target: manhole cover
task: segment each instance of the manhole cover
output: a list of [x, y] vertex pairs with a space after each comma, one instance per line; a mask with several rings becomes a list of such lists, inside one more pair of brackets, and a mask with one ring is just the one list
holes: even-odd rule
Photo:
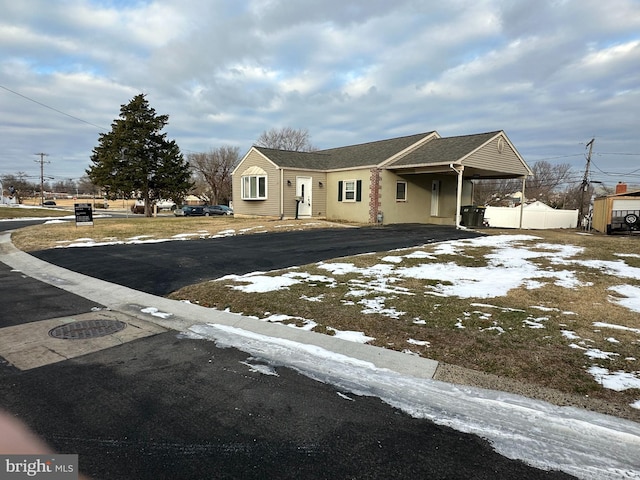
[[112, 334], [122, 330], [128, 325], [124, 322], [112, 320], [83, 320], [70, 323], [56, 327], [49, 331], [49, 335], [55, 338], [64, 339], [84, 339], [100, 337]]

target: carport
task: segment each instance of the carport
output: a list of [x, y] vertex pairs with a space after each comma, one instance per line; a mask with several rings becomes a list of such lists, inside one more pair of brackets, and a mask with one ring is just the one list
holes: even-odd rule
[[[487, 179], [521, 179], [522, 185], [523, 205], [527, 177], [534, 174], [504, 133], [500, 132], [459, 137], [439, 138], [431, 141], [386, 167], [390, 171], [401, 177], [417, 175], [433, 178], [455, 176], [455, 227], [461, 228], [461, 211], [464, 200], [472, 198], [473, 181]], [[434, 211], [433, 204], [436, 200], [436, 180], [432, 180], [432, 216]]]

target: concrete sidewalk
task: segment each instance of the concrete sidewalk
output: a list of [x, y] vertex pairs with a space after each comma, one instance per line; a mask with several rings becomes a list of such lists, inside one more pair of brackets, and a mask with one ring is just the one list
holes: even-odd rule
[[[158, 333], [164, 329], [186, 332], [194, 325], [215, 324], [230, 326], [258, 334], [316, 346], [335, 353], [371, 363], [377, 367], [391, 370], [401, 374], [422, 378], [433, 378], [439, 362], [377, 347], [343, 340], [326, 335], [297, 329], [235, 314], [156, 296], [100, 280], [47, 263], [15, 248], [10, 239], [10, 232], [3, 232], [0, 236], [0, 261], [30, 277], [92, 301], [106, 308], [114, 316], [129, 324], [137, 323], [139, 335], [121, 335], [115, 344], [108, 338], [93, 341], [93, 351], [144, 336]], [[61, 341], [48, 336], [47, 329], [34, 323], [20, 326], [22, 331], [20, 338], [27, 338], [31, 334], [36, 335], [38, 347], [44, 351], [52, 344], [57, 344]], [[61, 355], [50, 355], [50, 361], [59, 361], [74, 355], [72, 351]], [[89, 352], [79, 347], [78, 355]], [[149, 325], [163, 327], [158, 330]], [[76, 321], [73, 317], [65, 321]], [[4, 354], [0, 344], [0, 355]]]

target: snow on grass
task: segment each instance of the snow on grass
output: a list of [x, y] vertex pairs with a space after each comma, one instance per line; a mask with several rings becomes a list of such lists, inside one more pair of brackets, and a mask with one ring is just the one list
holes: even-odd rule
[[410, 339], [407, 340], [407, 343], [414, 345], [421, 346], [430, 346], [430, 342], [426, 341], [418, 340], [410, 338]]
[[[417, 279], [434, 281], [424, 293], [435, 296], [466, 298], [495, 298], [507, 295], [514, 288], [536, 289], [550, 283], [572, 290], [588, 283], [581, 282], [570, 267], [577, 265], [600, 271], [621, 278], [640, 279], [640, 269], [626, 265], [625, 261], [579, 261], [573, 258], [585, 250], [581, 247], [544, 243], [522, 244], [539, 238], [528, 235], [497, 235], [445, 242], [428, 246], [433, 252], [424, 251], [427, 246], [414, 249], [401, 249], [382, 257], [380, 263], [366, 267], [343, 261], [317, 263], [316, 267], [328, 272], [330, 276], [305, 276], [300, 272], [288, 272], [280, 274], [257, 272], [239, 276], [225, 277], [243, 285], [230, 287], [247, 292], [264, 292], [282, 289], [303, 282], [312, 282], [335, 286], [340, 283], [340, 277], [349, 276], [346, 284], [349, 288], [341, 302], [346, 305], [361, 305], [363, 314], [376, 314], [399, 320], [405, 313], [387, 304], [396, 296], [417, 294], [395, 284], [401, 279]], [[488, 247], [493, 250], [485, 256], [487, 266], [466, 266], [450, 261], [437, 263], [432, 261], [442, 255], [464, 256], [464, 248]], [[610, 289], [624, 298], [610, 296], [610, 300], [634, 311], [640, 311], [640, 288], [628, 285], [619, 285]], [[491, 319], [491, 314], [480, 311], [464, 312], [463, 318], [456, 319], [455, 328], [466, 329], [465, 320], [491, 322], [480, 331], [493, 331], [500, 335], [507, 331]], [[618, 353], [600, 350], [583, 342], [569, 344], [570, 348], [579, 349], [592, 360], [612, 360]], [[522, 323], [524, 328], [543, 330], [550, 317], [529, 315]], [[575, 313], [544, 305], [534, 305], [530, 308], [546, 312], [557, 312], [563, 315], [575, 315]], [[522, 310], [475, 302], [472, 307], [499, 309], [503, 311], [526, 312]], [[619, 329], [640, 333], [640, 329], [595, 322], [594, 327]], [[572, 341], [582, 340], [575, 332], [565, 329], [560, 332], [565, 339]], [[539, 266], [535, 261], [542, 257], [560, 269]], [[306, 301], [323, 301], [320, 297], [302, 297]], [[627, 372], [629, 378], [639, 379], [640, 375], [636, 372]], [[414, 324], [423, 325], [427, 322], [417, 318], [412, 320]], [[357, 332], [357, 338], [368, 338], [361, 332]], [[614, 346], [617, 341], [610, 336], [609, 343]], [[412, 262], [404, 267], [405, 260]], [[428, 259], [428, 264], [419, 262]]]
[[362, 332], [345, 330], [339, 330], [334, 328], [328, 327], [327, 330], [334, 332], [333, 337], [348, 341], [364, 344], [376, 339], [376, 338], [367, 336]]
[[634, 328], [603, 322], [593, 322], [593, 326], [597, 328], [607, 328], [620, 330], [627, 331], [640, 334], [640, 329], [636, 328]]
[[[617, 303], [635, 312], [640, 312], [640, 287], [629, 285], [618, 285], [608, 288], [625, 298], [614, 297], [612, 295], [610, 298], [611, 302]], [[629, 277], [632, 278], [640, 278], [640, 273], [638, 277]]]
[[621, 391], [629, 389], [640, 389], [640, 372], [633, 372], [633, 373], [621, 371], [611, 372], [608, 369], [597, 366], [593, 366], [588, 369], [589, 373], [594, 376], [595, 380], [605, 388], [617, 391]]

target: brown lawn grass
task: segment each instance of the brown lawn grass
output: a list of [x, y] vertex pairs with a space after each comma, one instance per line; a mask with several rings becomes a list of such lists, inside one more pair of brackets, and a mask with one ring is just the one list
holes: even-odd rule
[[[333, 335], [333, 329], [359, 331], [375, 339], [371, 344], [415, 354], [451, 364], [575, 395], [599, 399], [616, 405], [619, 410], [625, 410], [629, 417], [640, 420], [640, 413], [628, 405], [640, 398], [640, 389], [617, 392], [602, 388], [586, 370], [590, 365], [600, 365], [612, 371], [640, 372], [640, 332], [595, 327], [593, 322], [602, 322], [640, 330], [639, 314], [610, 301], [616, 295], [608, 290], [610, 286], [624, 284], [640, 285], [640, 278], [624, 279], [581, 264], [555, 265], [545, 257], [531, 260], [543, 269], [574, 270], [583, 286], [574, 289], [557, 286], [545, 279], [546, 285], [538, 289], [516, 288], [503, 297], [484, 299], [433, 296], [425, 293], [433, 282], [414, 279], [400, 279], [392, 287], [405, 289], [412, 294], [384, 294], [384, 305], [404, 313], [397, 318], [379, 314], [362, 314], [363, 306], [356, 303], [359, 299], [347, 296], [354, 281], [367, 282], [371, 280], [352, 273], [344, 276], [333, 275], [313, 264], [271, 273], [275, 276], [294, 271], [333, 277], [337, 285], [321, 282], [303, 283], [269, 293], [246, 293], [233, 288], [244, 284], [233, 280], [211, 281], [181, 289], [170, 297], [261, 318], [274, 314], [280, 314], [312, 320], [318, 324], [313, 330]], [[572, 260], [588, 260], [624, 261], [616, 253], [639, 255], [623, 259], [628, 265], [640, 268], [640, 238], [626, 236], [580, 235], [572, 231], [499, 232], [491, 230], [489, 234], [527, 233], [541, 238], [523, 243], [532, 249], [540, 242], [584, 247]], [[452, 262], [471, 267], [485, 266], [490, 247], [464, 249], [464, 255], [443, 255], [436, 260], [412, 260], [401, 265], [435, 262]], [[380, 258], [388, 254], [371, 254], [339, 259], [361, 267], [383, 263]], [[615, 353], [609, 359], [591, 359], [584, 355], [587, 348]], [[574, 332], [580, 339], [572, 340], [563, 335], [563, 331]], [[530, 328], [526, 322], [544, 324], [542, 329]], [[408, 339], [429, 342], [425, 345], [409, 344]], [[301, 300], [302, 296], [320, 298], [318, 302]], [[415, 319], [425, 320], [425, 325], [415, 323]], [[434, 247], [428, 246], [419, 250], [432, 251]], [[569, 344], [576, 344], [583, 349], [571, 348]], [[367, 299], [382, 294], [372, 293]]]

